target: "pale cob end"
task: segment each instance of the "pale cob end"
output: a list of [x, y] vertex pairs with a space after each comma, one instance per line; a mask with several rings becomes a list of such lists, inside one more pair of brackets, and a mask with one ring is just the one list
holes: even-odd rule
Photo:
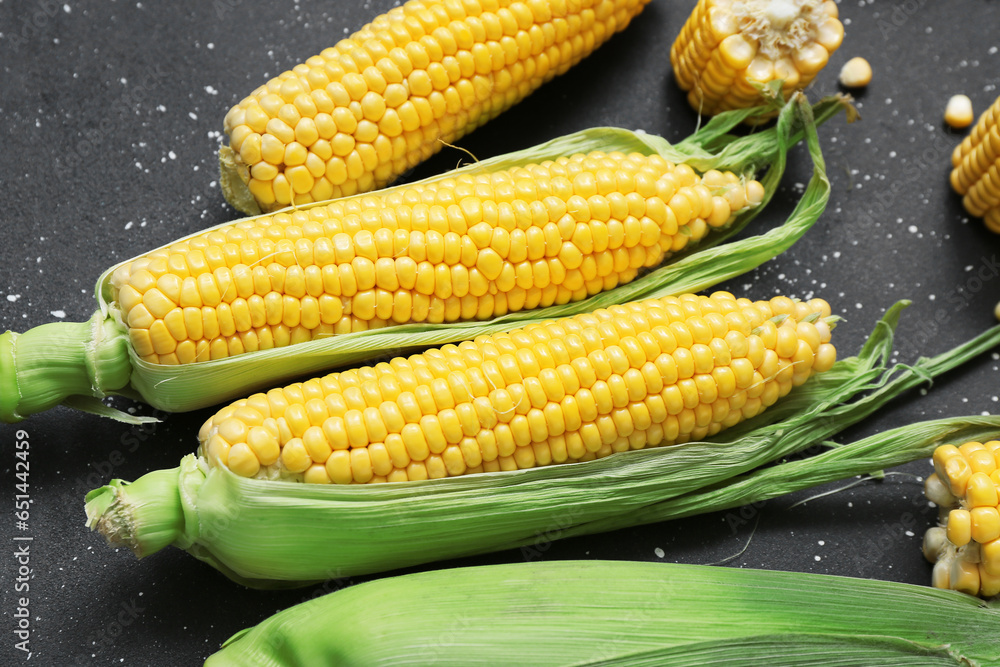
[[20, 334], [8, 331], [0, 336], [0, 421], [9, 423], [19, 421], [31, 414], [49, 409], [74, 396], [100, 397], [127, 386], [131, 372], [131, 361], [128, 353], [127, 340], [120, 326], [100, 313], [96, 313], [89, 321], [80, 323], [56, 322], [39, 326]]
[[642, 271], [730, 226], [739, 214], [758, 206], [766, 195], [760, 181], [712, 169], [701, 175], [685, 164], [674, 164], [655, 154], [592, 151], [485, 173], [464, 174], [361, 197], [234, 222], [160, 249], [118, 267], [109, 278], [110, 297], [128, 328], [128, 338], [139, 359], [156, 364], [189, 364], [397, 324], [485, 320], [516, 311], [577, 301], [633, 280]]
[[997, 123], [1000, 118], [1000, 97], [981, 115], [972, 130], [955, 149], [952, 155], [952, 168], [950, 181], [953, 188], [962, 198], [963, 207], [971, 215], [982, 218], [989, 231], [1000, 233], [1000, 162], [1000, 128]]
[[127, 547], [140, 559], [175, 543], [182, 548], [190, 543], [184, 540], [185, 520], [181, 497], [182, 479], [191, 463], [186, 458], [181, 467], [151, 472], [130, 483], [119, 479], [112, 480], [109, 484], [89, 492], [86, 497], [87, 527], [98, 532], [114, 547]]
[[931, 584], [939, 588], [948, 588], [983, 597], [1000, 596], [1000, 440], [984, 442], [967, 442], [960, 446], [944, 445], [936, 449], [933, 456], [935, 471], [925, 482], [925, 495], [940, 508], [940, 525], [930, 529], [925, 533], [923, 551], [928, 560], [935, 563]]
[[719, 291], [711, 296], [685, 295], [622, 305], [474, 340], [253, 395], [222, 409], [200, 429], [201, 453], [210, 466], [225, 466], [240, 476], [314, 483], [362, 483], [411, 481], [592, 460], [619, 452], [700, 440], [759, 413], [814, 374], [831, 368], [837, 354], [830, 342], [829, 305], [820, 299], [799, 303], [783, 296], [756, 303]]
[[231, 150], [223, 157], [223, 181], [233, 185], [223, 190], [234, 207], [248, 213], [336, 198], [383, 187], [410, 168], [526, 97], [543, 83], [569, 69], [627, 25], [649, 0], [605, 0], [599, 3], [481, 1], [467, 2], [414, 0], [381, 15], [359, 31], [268, 82], [230, 110], [223, 123]]
[[688, 100], [693, 109], [705, 115], [714, 115], [725, 110], [747, 108], [761, 103], [761, 90], [770, 83], [780, 81], [784, 96], [806, 87], [827, 63], [830, 56], [842, 43], [844, 26], [839, 22], [837, 5], [829, 0], [700, 0], [671, 48], [671, 61], [677, 82], [688, 94]]
[[229, 145], [220, 147], [219, 153], [220, 175], [220, 188], [227, 202], [239, 211], [250, 216], [258, 215], [262, 212], [257, 202], [248, 188], [250, 177], [248, 168], [235, 151]]

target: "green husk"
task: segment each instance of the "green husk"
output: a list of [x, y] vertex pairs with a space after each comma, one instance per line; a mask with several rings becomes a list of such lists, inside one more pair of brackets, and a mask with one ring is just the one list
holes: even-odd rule
[[[692, 162], [699, 170], [722, 169], [747, 174], [768, 168], [761, 180], [766, 194], [762, 205], [738, 217], [734, 224], [689, 252], [674, 256], [669, 264], [620, 287], [579, 302], [510, 314], [490, 320], [439, 325], [411, 324], [325, 338], [280, 348], [180, 366], [151, 364], [140, 360], [129, 344], [120, 313], [112, 298], [109, 280], [117, 265], [101, 275], [96, 291], [100, 308], [92, 321], [103, 322], [108, 335], [93, 338], [80, 324], [54, 323], [17, 337], [9, 332], [0, 337], [0, 421], [16, 421], [33, 412], [45, 410], [76, 395], [73, 406], [106, 414], [111, 410], [96, 400], [108, 395], [125, 395], [166, 411], [187, 411], [230, 400], [296, 377], [370, 358], [507, 330], [536, 321], [591, 311], [611, 304], [705, 289], [752, 269], [786, 250], [812, 226], [824, 209], [830, 192], [815, 127], [848, 106], [841, 97], [827, 98], [811, 108], [800, 94], [783, 106], [775, 127], [740, 138], [727, 134], [748, 114], [748, 110], [720, 114], [695, 134], [673, 147], [661, 137], [615, 128], [595, 128], [562, 137], [533, 148], [496, 157], [422, 181], [430, 182], [465, 174], [492, 171], [592, 150], [657, 153], [674, 162]], [[805, 136], [815, 168], [812, 179], [787, 222], [769, 232], [722, 245], [755, 218], [774, 194], [784, 172], [787, 151]], [[98, 365], [79, 363], [53, 375], [43, 356], [29, 351], [31, 344], [54, 348], [58, 345], [90, 349]], [[115, 372], [103, 372], [106, 364]]]
[[[177, 469], [155, 472], [163, 483], [151, 494], [119, 479], [87, 495], [88, 525], [143, 557], [155, 552], [173, 530], [175, 544], [239, 582], [256, 587], [289, 586], [317, 580], [376, 572], [449, 558], [520, 547], [528, 559], [553, 539], [609, 530], [740, 505], [839, 478], [868, 473], [929, 455], [942, 439], [960, 433], [968, 437], [1000, 431], [1000, 418], [961, 418], [905, 427], [803, 461], [756, 469], [822, 442], [900, 394], [1000, 343], [1000, 325], [947, 353], [906, 366], [887, 367], [896, 323], [904, 303], [889, 310], [857, 357], [840, 360], [832, 369], [812, 379], [762, 415], [719, 435], [714, 440], [622, 453], [594, 461], [514, 471], [470, 475], [413, 483], [366, 485], [315, 485], [244, 478], [189, 454]], [[181, 509], [171, 515], [149, 511], [162, 505], [176, 506], [178, 495]], [[146, 532], [159, 536], [155, 543], [142, 539]]]
[[842, 667], [1000, 665], [1000, 607], [959, 593], [898, 583], [822, 575], [661, 563], [590, 561], [559, 561], [484, 566], [425, 572], [363, 583], [289, 608], [232, 637], [206, 661], [206, 667], [292, 667], [314, 665], [439, 665], [443, 666], [510, 665], [594, 667], [601, 665], [713, 665], [785, 667], [815, 665]]

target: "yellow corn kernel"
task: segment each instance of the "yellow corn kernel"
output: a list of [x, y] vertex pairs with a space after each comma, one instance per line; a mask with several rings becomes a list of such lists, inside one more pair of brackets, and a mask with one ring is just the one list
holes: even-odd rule
[[870, 63], [865, 59], [861, 57], [854, 57], [846, 62], [840, 71], [838, 79], [841, 85], [847, 88], [861, 88], [867, 86], [871, 81], [873, 74]]
[[962, 129], [967, 127], [973, 123], [974, 117], [972, 102], [968, 96], [959, 94], [953, 96], [948, 100], [944, 114], [944, 119], [947, 124], [953, 128], [958, 129]]
[[975, 507], [969, 511], [971, 526], [971, 536], [974, 541], [981, 543], [987, 543], [1000, 538], [1000, 513], [995, 505], [991, 507]]
[[949, 576], [949, 588], [966, 593], [970, 595], [977, 595], [980, 590], [980, 584], [979, 569], [978, 565], [959, 558], [956, 558], [951, 564]]
[[806, 87], [826, 64], [831, 54], [840, 46], [843, 36], [843, 26], [837, 18], [836, 4], [820, 0], [751, 0], [735, 3], [724, 0], [699, 0], [671, 49], [671, 61], [678, 84], [688, 93], [688, 101], [698, 113], [713, 115], [725, 110], [750, 107], [760, 102], [759, 87], [776, 80], [783, 80], [782, 88], [786, 97], [794, 90]]
[[[343, 373], [257, 395], [220, 411], [200, 431], [202, 446], [208, 453], [226, 443], [229, 463], [219, 455], [210, 460], [243, 476], [340, 483], [416, 480], [474, 473], [479, 470], [510, 470], [599, 458], [620, 451], [672, 444], [707, 436], [762, 411], [792, 389], [793, 383], [763, 367], [800, 365], [798, 372], [809, 377], [813, 357], [802, 353], [826, 345], [814, 327], [799, 326], [795, 315], [811, 318], [827, 308], [825, 302], [775, 302], [775, 306], [795, 313], [781, 315], [782, 326], [760, 326], [745, 335], [746, 323], [773, 311], [771, 304], [738, 302], [732, 294], [721, 292], [708, 296], [688, 295], [608, 307], [595, 313], [542, 323]], [[736, 391], [738, 379], [759, 377], [760, 392], [752, 399]], [[984, 513], [968, 531], [987, 537], [993, 525]], [[762, 353], [735, 358], [753, 347]]]
[[[578, 300], [631, 279], [668, 256], [678, 237], [692, 243], [707, 234], [710, 226], [677, 228], [676, 221], [713, 213], [736, 190], [743, 208], [727, 207], [726, 227], [739, 213], [763, 200], [764, 191], [758, 182], [715, 170], [703, 178], [687, 165], [674, 165], [654, 155], [592, 152], [492, 173], [464, 175], [347, 202], [336, 202], [292, 214], [280, 213], [224, 226], [153, 252], [116, 272], [111, 284], [136, 351], [144, 358], [182, 363], [234, 355], [329, 335], [409, 322], [451, 322], [459, 319], [490, 318], [506, 312]], [[833, 350], [823, 347], [817, 327], [802, 323], [810, 346], [794, 359], [797, 368], [833, 364]], [[509, 230], [491, 212], [505, 204], [524, 213]], [[724, 322], [696, 324], [697, 342], [707, 344]], [[796, 332], [780, 333], [771, 322], [767, 336], [781, 335], [783, 353], [790, 351]], [[608, 211], [591, 218], [599, 196]], [[215, 270], [206, 257], [213, 257], [226, 265]], [[699, 358], [708, 359], [713, 353], [705, 348]], [[795, 372], [796, 383], [807, 376]]]
[[967, 481], [964, 500], [966, 505], [970, 508], [986, 507], [993, 508], [997, 507], [998, 503], [998, 494], [996, 486], [992, 479], [986, 473], [979, 471], [971, 474]]
[[971, 516], [968, 510], [962, 509], [953, 509], [949, 514], [946, 528], [949, 541], [955, 546], [960, 547], [969, 543], [972, 539]]
[[[543, 83], [575, 64], [628, 24], [649, 0], [607, 0], [596, 9], [588, 3], [563, 6], [559, 15], [520, 3], [502, 9], [494, 3], [477, 1], [469, 3], [476, 11], [467, 16], [464, 9], [451, 16], [446, 8], [451, 2], [412, 0], [373, 21], [358, 32], [267, 83], [230, 110], [223, 125], [230, 143], [221, 150], [223, 191], [234, 206], [249, 214], [312, 202], [317, 188], [321, 194], [339, 185], [342, 195], [380, 188], [433, 153], [524, 98]], [[484, 30], [486, 23], [501, 26], [502, 36]]]

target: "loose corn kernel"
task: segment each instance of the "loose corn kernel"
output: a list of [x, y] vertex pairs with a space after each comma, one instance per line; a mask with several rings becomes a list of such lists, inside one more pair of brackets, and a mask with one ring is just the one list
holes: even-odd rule
[[431, 155], [523, 99], [542, 84], [567, 70], [629, 24], [649, 0], [606, 0], [601, 3], [559, 3], [559, 12], [545, 3], [466, 2], [476, 10], [470, 14], [450, 0], [412, 0], [374, 20], [349, 37], [267, 82], [230, 110], [223, 124], [230, 143], [220, 151], [223, 192], [234, 206], [245, 213], [255, 214], [380, 188]]
[[835, 2], [818, 0], [699, 0], [671, 48], [671, 61], [678, 84], [687, 92], [690, 105], [702, 114], [713, 115], [725, 110], [749, 107], [760, 103], [760, 86], [775, 80], [783, 80], [783, 94], [806, 87], [826, 64], [830, 56], [841, 44], [843, 32]]
[[[451, 345], [387, 363], [338, 373], [253, 396], [223, 409], [205, 424], [199, 435], [205, 453], [226, 450], [230, 457], [210, 456], [209, 461], [244, 476], [321, 483], [360, 483], [415, 480], [467, 474], [481, 470], [512, 470], [599, 458], [618, 452], [697, 440], [760, 413], [792, 389], [794, 382], [765, 365], [789, 369], [796, 362], [803, 377], [814, 373], [816, 353], [829, 339], [789, 314], [771, 315], [784, 309], [810, 319], [829, 309], [825, 302], [813, 300], [807, 308], [782, 298], [755, 304], [722, 291], [709, 296], [687, 295], [626, 304]], [[762, 325], [744, 334], [748, 321], [761, 321]], [[762, 350], [751, 359], [746, 354], [750, 347]], [[276, 454], [271, 446], [276, 440], [282, 451]]]
[[[506, 312], [578, 300], [629, 281], [670, 255], [673, 248], [699, 243], [713, 228], [703, 222], [718, 211], [718, 203], [738, 192], [740, 207], [729, 207], [725, 227], [741, 212], [761, 202], [765, 193], [759, 182], [716, 171], [709, 176], [711, 191], [691, 168], [653, 156], [596, 151], [490, 173], [466, 174], [397, 190], [233, 223], [156, 251], [117, 269], [110, 280], [136, 353], [155, 364], [220, 358], [326, 336], [410, 322], [435, 322], [491, 318]], [[833, 361], [820, 345], [818, 364]], [[602, 179], [617, 189], [597, 191]], [[586, 283], [584, 269], [593, 277]]]
[[957, 129], [962, 129], [971, 125], [974, 119], [974, 114], [971, 99], [965, 95], [960, 94], [950, 97], [947, 103], [944, 114], [944, 121], [951, 127]]
[[871, 66], [867, 60], [861, 57], [854, 57], [846, 62], [840, 71], [838, 79], [841, 85], [848, 88], [859, 88], [867, 86], [870, 82], [873, 74]]

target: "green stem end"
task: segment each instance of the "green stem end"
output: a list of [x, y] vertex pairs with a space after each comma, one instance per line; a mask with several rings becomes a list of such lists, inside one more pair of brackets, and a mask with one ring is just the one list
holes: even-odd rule
[[181, 499], [180, 480], [181, 467], [150, 472], [131, 483], [118, 479], [87, 494], [86, 501], [87, 526], [103, 535], [112, 547], [127, 547], [140, 559], [183, 539], [185, 520]]
[[131, 377], [131, 362], [125, 330], [112, 319], [99, 312], [86, 322], [55, 322], [42, 325], [20, 334], [8, 331], [0, 336], [0, 422], [17, 422], [29, 415], [49, 409], [74, 396], [101, 397], [126, 387]]

